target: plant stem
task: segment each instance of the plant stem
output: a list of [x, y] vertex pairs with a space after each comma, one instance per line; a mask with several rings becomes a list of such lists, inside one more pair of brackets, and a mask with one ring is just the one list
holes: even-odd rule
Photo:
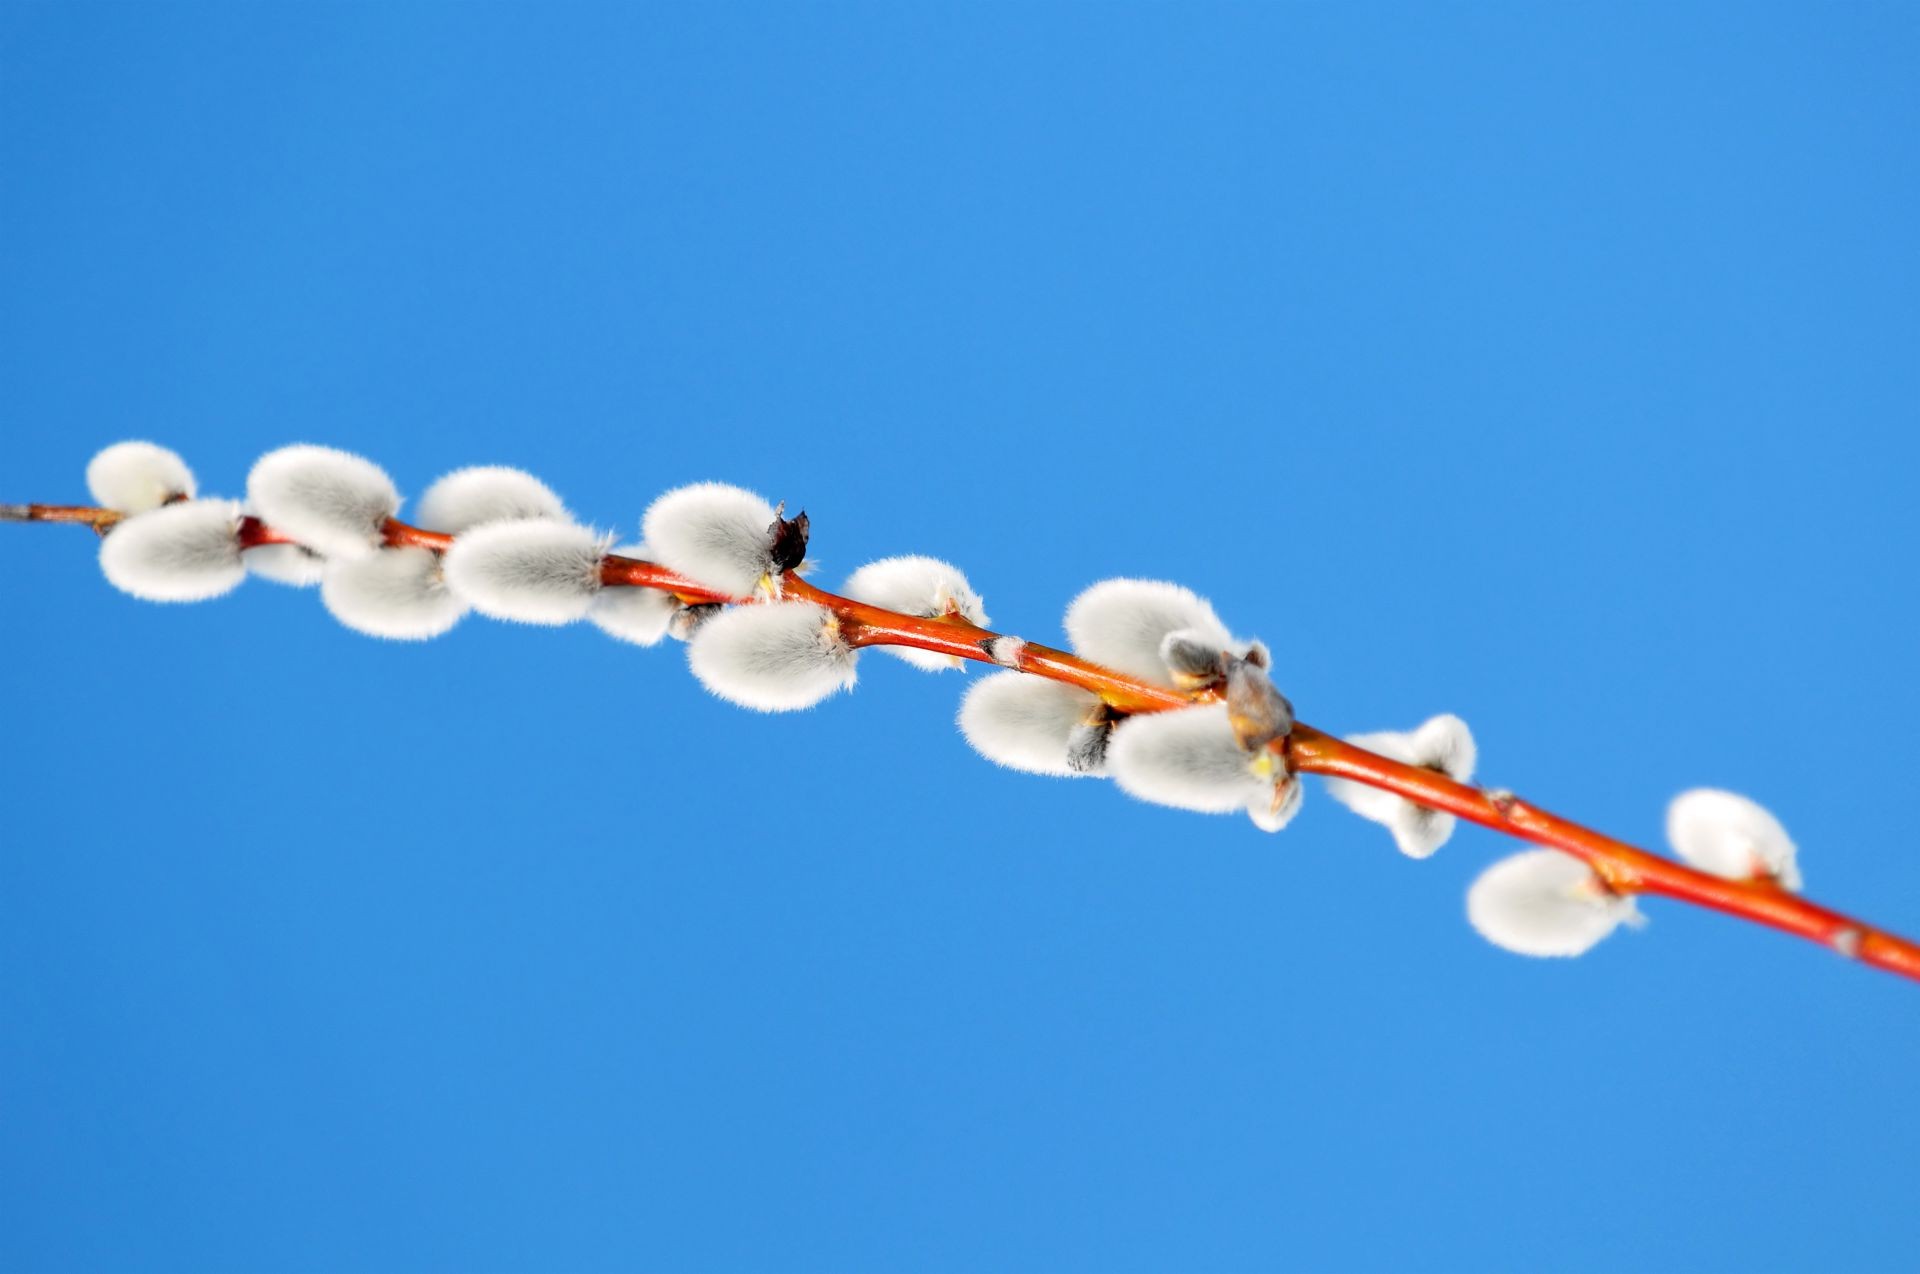
[[[1508, 792], [1478, 789], [1431, 770], [1396, 762], [1297, 721], [1290, 735], [1272, 744], [1293, 770], [1353, 780], [1505, 834], [1571, 855], [1589, 866], [1606, 887], [1619, 895], [1656, 894], [1720, 912], [1804, 938], [1869, 966], [1920, 982], [1920, 945], [1788, 893], [1769, 880], [1739, 881], [1711, 875], [1612, 838], [1544, 810]], [[1059, 650], [981, 628], [953, 615], [911, 616], [837, 596], [789, 573], [780, 579], [779, 598], [812, 602], [834, 613], [850, 646], [900, 645], [999, 666], [1081, 687], [1123, 713], [1163, 711], [1216, 700], [1217, 690], [1178, 691], [1118, 673]], [[601, 564], [603, 585], [661, 589], [689, 603], [750, 603], [763, 599], [731, 597], [653, 563], [609, 554]], [[0, 519], [84, 524], [104, 535], [122, 516], [114, 511], [82, 506], [0, 505]], [[383, 527], [386, 543], [446, 550], [454, 537], [390, 520]], [[240, 528], [243, 546], [293, 542], [256, 518], [247, 517]]]

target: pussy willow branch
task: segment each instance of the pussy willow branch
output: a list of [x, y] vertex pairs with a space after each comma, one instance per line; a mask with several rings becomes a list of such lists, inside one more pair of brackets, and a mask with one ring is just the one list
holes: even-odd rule
[[[1708, 874], [1617, 840], [1532, 805], [1509, 792], [1481, 789], [1454, 781], [1439, 772], [1397, 762], [1296, 721], [1290, 734], [1272, 743], [1294, 772], [1318, 773], [1364, 783], [1499, 832], [1571, 855], [1586, 864], [1614, 894], [1663, 896], [1718, 911], [1810, 940], [1868, 965], [1920, 982], [1920, 945], [1789, 893], [1769, 881], [1736, 881]], [[1129, 677], [1058, 650], [978, 627], [957, 616], [915, 617], [831, 594], [790, 573], [781, 580], [781, 597], [817, 603], [836, 614], [843, 638], [855, 647], [895, 644], [1013, 669], [1090, 690], [1119, 712], [1136, 713], [1171, 710], [1218, 698], [1217, 690], [1180, 691]], [[690, 603], [751, 603], [758, 600], [724, 594], [650, 562], [608, 554], [601, 567], [603, 585], [660, 589]], [[82, 506], [0, 505], [0, 520], [80, 523], [104, 535], [122, 516], [111, 510]], [[383, 529], [387, 543], [446, 550], [454, 537], [389, 520]], [[250, 516], [242, 521], [240, 540], [245, 546], [295, 542]]]

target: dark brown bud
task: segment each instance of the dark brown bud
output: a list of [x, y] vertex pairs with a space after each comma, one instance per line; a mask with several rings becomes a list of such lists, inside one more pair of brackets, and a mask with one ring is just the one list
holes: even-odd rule
[[1294, 721], [1291, 704], [1273, 685], [1265, 670], [1249, 660], [1229, 656], [1226, 674], [1226, 697], [1229, 719], [1241, 748], [1250, 752], [1256, 751], [1291, 732]]
[[797, 568], [805, 559], [809, 536], [809, 518], [803, 510], [798, 516], [792, 519], [785, 518], [782, 512], [776, 512], [776, 520], [769, 526], [771, 570], [775, 574], [784, 574]]

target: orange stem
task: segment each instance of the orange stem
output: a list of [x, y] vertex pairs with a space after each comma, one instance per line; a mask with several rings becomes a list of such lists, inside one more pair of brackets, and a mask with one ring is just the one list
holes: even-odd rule
[[[1542, 809], [1507, 792], [1477, 789], [1434, 771], [1394, 761], [1296, 721], [1290, 735], [1273, 743], [1294, 770], [1353, 780], [1517, 838], [1581, 859], [1614, 893], [1658, 895], [1712, 909], [1810, 940], [1875, 968], [1920, 982], [1920, 945], [1784, 891], [1768, 880], [1740, 881], [1710, 875], [1614, 839]], [[1187, 693], [1127, 676], [1062, 651], [984, 629], [954, 615], [911, 616], [838, 596], [790, 574], [780, 579], [779, 597], [816, 603], [833, 612], [851, 646], [901, 645], [1009, 668], [1078, 686], [1124, 713], [1164, 711], [1218, 698], [1211, 688]], [[759, 599], [732, 597], [650, 562], [608, 554], [600, 573], [604, 585], [661, 589], [689, 603], [748, 603]], [[103, 534], [122, 517], [114, 511], [80, 506], [0, 505], [0, 519], [84, 524]], [[454, 537], [390, 520], [383, 526], [386, 543], [446, 550]], [[243, 546], [296, 542], [249, 516], [240, 528]]]
[[102, 535], [125, 516], [118, 511], [90, 506], [70, 506], [35, 504], [19, 505], [0, 505], [0, 521], [31, 521], [85, 525]]
[[1765, 880], [1741, 881], [1710, 875], [1614, 839], [1532, 805], [1510, 793], [1486, 791], [1458, 783], [1440, 773], [1391, 760], [1298, 723], [1289, 742], [1290, 759], [1297, 770], [1350, 779], [1393, 792], [1426, 807], [1448, 812], [1490, 829], [1572, 855], [1587, 864], [1613, 892], [1661, 895], [1730, 914], [1813, 941], [1870, 965], [1920, 982], [1920, 945], [1798, 897]]

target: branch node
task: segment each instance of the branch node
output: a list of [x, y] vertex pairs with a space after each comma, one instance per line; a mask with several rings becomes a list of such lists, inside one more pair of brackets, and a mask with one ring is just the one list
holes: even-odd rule
[[978, 645], [992, 662], [1003, 667], [1018, 669], [1020, 665], [1020, 656], [1026, 645], [1025, 640], [1016, 636], [1000, 635], [979, 641]]

